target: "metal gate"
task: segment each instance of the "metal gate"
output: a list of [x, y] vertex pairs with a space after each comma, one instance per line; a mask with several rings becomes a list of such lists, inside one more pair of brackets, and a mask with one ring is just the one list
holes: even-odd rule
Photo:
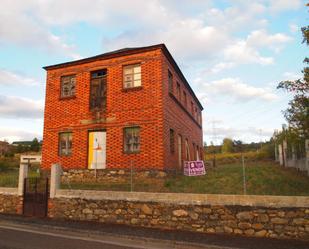
[[48, 178], [32, 177], [34, 178], [25, 178], [24, 183], [24, 190], [23, 209], [23, 213], [25, 216], [46, 217], [47, 215], [48, 204], [49, 188], [49, 182]]

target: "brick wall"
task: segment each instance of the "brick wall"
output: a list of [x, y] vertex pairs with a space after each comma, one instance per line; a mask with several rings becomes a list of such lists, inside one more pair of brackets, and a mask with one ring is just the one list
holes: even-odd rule
[[[160, 169], [177, 166], [177, 161], [176, 151], [172, 156], [169, 152], [169, 130], [171, 126], [176, 131], [175, 135], [181, 133], [184, 138], [188, 138], [190, 149], [192, 149], [192, 142], [202, 147], [202, 130], [176, 103], [167, 93], [167, 68], [174, 72], [173, 66], [169, 65], [161, 48], [157, 48], [150, 51], [106, 59], [97, 60], [80, 64], [70, 65], [48, 69], [47, 76], [43, 142], [42, 155], [42, 168], [50, 168], [52, 163], [60, 163], [64, 169], [77, 168], [82, 169], [87, 168], [88, 152], [88, 130], [106, 130], [107, 140], [107, 168], [128, 168], [132, 160], [137, 167], [145, 168]], [[101, 116], [100, 121], [94, 122], [96, 116], [89, 111], [90, 71], [107, 69], [107, 112]], [[142, 78], [142, 87], [137, 89], [123, 90], [123, 66], [141, 62]], [[123, 127], [139, 126], [141, 143], [140, 153], [134, 154], [123, 154]], [[60, 76], [76, 74], [76, 97], [60, 100]], [[72, 142], [72, 154], [68, 156], [58, 156], [58, 149], [59, 132], [71, 131], [73, 135]], [[190, 94], [188, 94], [188, 102], [190, 102]]]
[[[186, 154], [185, 142], [187, 138], [190, 154], [189, 160], [195, 160], [197, 147], [198, 145], [200, 160], [204, 154], [201, 151], [203, 147], [203, 143], [202, 124], [192, 112], [191, 107], [191, 103], [192, 101], [195, 109], [201, 111], [197, 103], [179, 75], [166, 57], [163, 57], [163, 103], [164, 125], [164, 161], [166, 166], [170, 168], [180, 168], [178, 154], [179, 156], [178, 135], [180, 135], [182, 139], [181, 148], [181, 155], [182, 161], [187, 160]], [[170, 129], [173, 129], [175, 134], [174, 145], [175, 149], [173, 153], [170, 150]], [[173, 74], [173, 89], [171, 93], [168, 85], [168, 70]], [[180, 98], [177, 93], [177, 82], [180, 86]], [[186, 92], [187, 100], [185, 105], [183, 94], [184, 90]]]

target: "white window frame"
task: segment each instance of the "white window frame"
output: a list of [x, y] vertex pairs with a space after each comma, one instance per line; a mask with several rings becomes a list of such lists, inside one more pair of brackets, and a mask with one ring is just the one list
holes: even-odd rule
[[142, 85], [142, 81], [141, 76], [142, 78], [141, 71], [141, 64], [134, 64], [132, 65], [128, 65], [123, 67], [123, 88], [126, 89], [138, 87], [141, 87]]

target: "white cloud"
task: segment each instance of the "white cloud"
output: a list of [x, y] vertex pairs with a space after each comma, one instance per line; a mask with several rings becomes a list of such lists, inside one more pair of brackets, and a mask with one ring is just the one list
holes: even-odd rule
[[269, 0], [269, 7], [271, 11], [275, 12], [279, 12], [291, 10], [296, 10], [301, 7], [302, 3], [302, 0]]
[[5, 127], [0, 126], [0, 141], [6, 140], [7, 141], [11, 143], [15, 141], [21, 141], [25, 140], [29, 141], [36, 137], [36, 138], [41, 139], [42, 137], [43, 136], [39, 133], [33, 132], [28, 132], [30, 131], [20, 129]]
[[63, 41], [63, 39], [49, 31], [47, 27], [39, 20], [36, 20], [35, 15], [37, 8], [37, 6], [43, 3], [42, 1], [37, 3], [31, 0], [14, 2], [7, 0], [1, 1], [0, 16], [1, 21], [0, 30], [0, 44], [13, 44], [21, 46], [37, 48], [43, 49], [53, 53], [62, 53], [70, 57], [75, 58], [79, 57], [74, 51], [74, 46], [70, 45]]
[[[203, 132], [204, 134], [205, 139], [208, 144], [212, 141], [216, 144], [222, 144], [223, 139], [226, 138], [231, 138], [235, 140], [240, 140], [244, 142], [250, 142], [254, 141], [256, 142], [268, 140], [273, 134], [273, 129], [266, 128], [252, 127], [241, 127], [241, 128], [228, 125], [225, 123], [220, 123], [222, 124], [217, 124], [214, 129], [211, 127], [206, 127]], [[216, 134], [214, 137], [214, 133]]]
[[300, 31], [300, 27], [298, 25], [294, 24], [290, 23], [292, 24], [289, 24], [289, 26], [290, 32], [295, 33]]
[[273, 64], [275, 60], [271, 57], [265, 57], [261, 55], [260, 55], [259, 51], [254, 48], [249, 46], [247, 42], [243, 40], [240, 40], [230, 45], [225, 48], [223, 52], [225, 61], [237, 63], [235, 64], [241, 64], [256, 63], [262, 65], [266, 65]]
[[266, 30], [255, 30], [250, 33], [247, 38], [247, 42], [248, 46], [257, 47], [267, 47], [275, 50], [279, 50], [282, 49], [283, 45], [293, 40], [292, 37], [282, 33], [268, 34]]
[[217, 73], [227, 69], [233, 68], [235, 65], [235, 63], [229, 62], [222, 62], [215, 64], [210, 70], [211, 73]]
[[0, 114], [1, 118], [16, 118], [35, 119], [42, 118], [43, 116], [43, 101], [35, 101], [30, 99], [12, 96], [8, 96], [0, 95]]
[[20, 85], [25, 86], [23, 85], [31, 86], [35, 86], [39, 84], [38, 80], [24, 76], [20, 74], [15, 73], [7, 70], [1, 69], [0, 70], [0, 85], [9, 85], [7, 86], [14, 85]]
[[283, 79], [286, 80], [296, 80], [302, 78], [301, 74], [293, 72], [284, 72], [283, 75]]
[[231, 98], [236, 101], [248, 101], [254, 99], [258, 99], [262, 100], [271, 101], [275, 100], [279, 97], [270, 90], [270, 89], [251, 86], [242, 82], [239, 78], [223, 78], [225, 79], [216, 80], [204, 85], [205, 92], [216, 94], [216, 96], [225, 95], [223, 96]]

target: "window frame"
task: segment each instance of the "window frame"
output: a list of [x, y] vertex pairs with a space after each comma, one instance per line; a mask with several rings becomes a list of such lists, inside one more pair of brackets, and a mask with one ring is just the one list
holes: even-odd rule
[[[108, 73], [106, 68], [101, 69], [95, 70], [90, 72], [90, 83], [89, 102], [89, 110], [92, 111], [101, 111], [105, 112], [107, 109], [107, 73]], [[99, 101], [102, 101], [101, 107], [95, 106], [93, 107], [91, 103], [92, 99], [92, 94], [93, 80], [99, 80], [104, 81], [105, 79], [105, 88], [106, 94], [102, 96], [97, 96], [96, 95], [97, 99], [102, 99]], [[105, 72], [105, 75], [101, 76], [93, 77], [92, 73], [93, 74], [99, 72], [103, 71]], [[102, 84], [98, 87], [101, 88], [102, 88], [104, 84], [104, 83], [100, 82], [99, 84]], [[105, 107], [104, 104], [104, 98], [105, 100]]]
[[[123, 130], [123, 153], [128, 154], [139, 154], [141, 151], [141, 130], [140, 126], [131, 126], [129, 127], [124, 127]], [[139, 135], [138, 146], [139, 144], [139, 149], [134, 151], [128, 151], [126, 147], [126, 130], [130, 130], [128, 129], [138, 129]]]
[[[72, 154], [73, 136], [73, 132], [69, 131], [65, 131], [63, 132], [59, 132], [58, 135], [58, 155], [61, 156], [71, 156]], [[66, 142], [65, 147], [66, 153], [62, 153], [61, 141], [62, 139], [60, 138], [64, 135], [66, 135], [65, 144]]]
[[[122, 70], [122, 83], [123, 89], [128, 90], [128, 89], [141, 88], [142, 86], [142, 68], [141, 63], [133, 63], [135, 64], [123, 65]], [[133, 85], [129, 87], [126, 86], [125, 75], [126, 77], [125, 71], [126, 69], [130, 69], [131, 67], [133, 70], [133, 74], [130, 75], [133, 75], [132, 82]], [[137, 85], [136, 87], [135, 82], [136, 80], [134, 76], [137, 74], [140, 74], [140, 85]], [[134, 73], [134, 69], [135, 67], [139, 67], [140, 68], [140, 72], [138, 73]]]
[[[60, 77], [60, 99], [74, 98], [76, 95], [76, 74], [70, 74], [68, 75], [64, 75]], [[74, 92], [69, 95], [63, 95], [63, 86], [64, 84], [63, 79], [65, 79], [66, 78], [70, 78], [70, 84], [72, 84], [71, 79], [74, 78]]]

